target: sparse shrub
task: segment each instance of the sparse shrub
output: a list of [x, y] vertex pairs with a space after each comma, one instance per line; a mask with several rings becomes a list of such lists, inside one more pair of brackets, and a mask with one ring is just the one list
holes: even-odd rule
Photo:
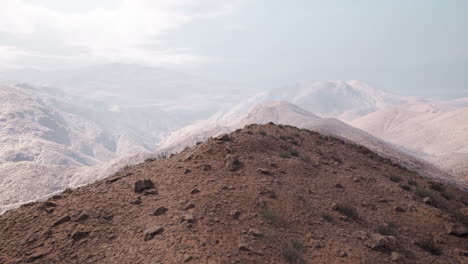
[[441, 192], [441, 196], [445, 198], [447, 200], [451, 200], [453, 197], [451, 194], [445, 191], [443, 192]]
[[144, 161], [147, 162], [151, 162], [156, 161], [156, 158], [148, 158]]
[[432, 240], [424, 240], [416, 243], [422, 249], [429, 252], [434, 255], [436, 255], [438, 256], [442, 254], [442, 250], [438, 247], [435, 244]]
[[291, 156], [298, 157], [299, 156], [299, 152], [297, 150], [293, 150], [290, 152]]
[[399, 176], [395, 175], [391, 175], [389, 178], [391, 181], [396, 182], [397, 182], [397, 183], [401, 181], [403, 179]]
[[260, 133], [259, 134], [263, 136], [266, 136], [267, 135], [266, 131], [262, 130], [258, 132]]
[[288, 151], [281, 151], [280, 153], [280, 157], [283, 158], [291, 158], [291, 153]]
[[377, 232], [381, 234], [381, 235], [388, 236], [395, 236], [397, 235], [396, 226], [394, 223], [390, 222], [385, 225], [382, 225], [377, 228]]
[[358, 214], [355, 208], [349, 205], [343, 204], [338, 204], [336, 207], [336, 211], [337, 211], [346, 216], [351, 218], [356, 219], [358, 218]]
[[262, 218], [267, 222], [271, 224], [273, 224], [277, 223], [281, 221], [281, 218], [278, 212], [272, 208], [268, 206], [266, 206], [262, 209], [261, 214]]
[[294, 133], [293, 136], [296, 137], [300, 137], [300, 134], [298, 133]]
[[321, 216], [325, 221], [329, 222], [333, 222], [334, 218], [333, 220], [333, 216], [327, 213], [322, 213]]
[[430, 188], [436, 191], [441, 192], [445, 191], [446, 187], [440, 183], [432, 182], [430, 184]]
[[310, 157], [308, 156], [303, 156], [302, 155], [301, 160], [307, 163], [310, 163], [311, 161]]
[[294, 145], [298, 146], [299, 144], [299, 142], [297, 140], [294, 139], [287, 141]]
[[279, 138], [282, 140], [287, 140], [287, 136], [282, 135], [281, 134]]
[[286, 263], [290, 263], [299, 264], [305, 263], [300, 254], [300, 253], [295, 250], [291, 248], [284, 249], [282, 254], [286, 262]]
[[421, 198], [428, 197], [432, 197], [432, 196], [431, 192], [425, 189], [419, 188], [417, 188], [416, 191], [416, 195]]
[[400, 188], [404, 189], [402, 190], [410, 191], [411, 189], [412, 188], [408, 185], [402, 184], [398, 185], [400, 186]]
[[353, 165], [352, 166], [351, 164], [350, 169], [357, 169], [357, 167]]
[[409, 185], [413, 186], [417, 186], [417, 182], [412, 179], [408, 179], [407, 181]]
[[303, 250], [305, 248], [302, 242], [298, 240], [295, 239], [291, 241], [292, 248], [299, 251]]
[[71, 194], [72, 193], [72, 189], [69, 187], [68, 187], [62, 192], [66, 194]]
[[254, 134], [253, 131], [249, 130], [246, 132], [246, 133], [250, 135]]

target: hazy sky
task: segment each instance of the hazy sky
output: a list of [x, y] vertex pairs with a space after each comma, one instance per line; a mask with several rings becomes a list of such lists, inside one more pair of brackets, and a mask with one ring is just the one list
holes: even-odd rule
[[360, 79], [380, 88], [404, 94], [436, 96], [468, 96], [468, 0], [341, 0], [314, 1], [310, 0], [238, 0], [234, 1], [204, 0], [105, 0], [64, 1], [60, 0], [0, 0], [0, 68], [14, 68], [29, 67], [49, 69], [113, 62], [134, 63], [175, 69], [251, 87], [273, 87], [309, 80], [343, 80]]

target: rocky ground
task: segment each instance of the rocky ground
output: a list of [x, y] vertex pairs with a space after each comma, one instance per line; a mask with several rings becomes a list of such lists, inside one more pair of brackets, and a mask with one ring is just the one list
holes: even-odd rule
[[113, 176], [90, 185], [65, 192], [46, 201], [28, 204], [0, 216], [0, 263], [342, 263], [468, 263], [468, 194], [453, 187], [429, 181], [373, 153], [365, 148], [313, 132], [292, 127], [269, 124], [248, 126], [231, 134], [212, 139], [176, 155], [154, 159], [126, 168]]

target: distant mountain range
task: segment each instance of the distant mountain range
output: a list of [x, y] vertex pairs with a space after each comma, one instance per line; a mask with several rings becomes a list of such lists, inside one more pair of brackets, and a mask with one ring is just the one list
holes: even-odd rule
[[67, 188], [89, 183], [111, 174], [127, 164], [135, 163], [162, 152], [176, 152], [212, 136], [232, 131], [252, 123], [268, 123], [287, 124], [341, 137], [363, 145], [408, 167], [434, 177], [442, 177], [451, 181], [456, 180], [426, 162], [433, 162], [459, 178], [461, 183], [468, 178], [464, 176], [466, 169], [466, 111], [462, 108], [468, 106], [468, 100], [462, 99], [444, 102], [430, 102], [415, 98], [394, 95], [374, 88], [360, 81], [334, 81], [301, 83], [264, 91], [256, 91], [252, 95], [245, 92], [237, 93], [235, 87], [199, 79], [173, 72], [130, 65], [108, 64], [77, 70], [49, 71], [21, 70], [0, 73], [0, 79], [4, 84], [0, 86], [0, 211], [5, 209], [61, 191]]

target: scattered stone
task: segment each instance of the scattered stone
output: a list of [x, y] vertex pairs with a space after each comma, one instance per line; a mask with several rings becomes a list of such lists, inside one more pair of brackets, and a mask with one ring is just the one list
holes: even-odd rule
[[399, 206], [395, 206], [394, 209], [395, 212], [406, 212], [406, 210]]
[[385, 198], [381, 198], [377, 201], [380, 203], [388, 203], [389, 201]]
[[424, 197], [422, 200], [423, 202], [430, 205], [432, 201], [433, 200], [429, 197]]
[[202, 165], [201, 167], [203, 171], [210, 171], [212, 169], [211, 165], [205, 164], [206, 165]]
[[274, 168], [277, 168], [278, 167], [277, 163], [276, 163], [272, 161], [270, 161], [269, 163], [269, 167], [270, 166]]
[[447, 233], [450, 235], [452, 235], [460, 237], [468, 236], [468, 227], [465, 226], [460, 224], [451, 223], [446, 226]]
[[221, 189], [225, 190], [233, 190], [236, 188], [232, 186], [223, 186], [224, 187]]
[[184, 204], [181, 209], [184, 210], [188, 210], [196, 207], [195, 206], [194, 204], [189, 202], [189, 203]]
[[367, 239], [368, 235], [367, 232], [363, 231], [357, 231], [353, 233], [353, 236], [360, 240], [364, 240]]
[[134, 186], [134, 190], [136, 193], [140, 193], [144, 191], [144, 190], [151, 189], [155, 188], [154, 183], [150, 180], [146, 179], [144, 180], [140, 180], [136, 181]]
[[368, 240], [366, 240], [364, 244], [368, 247], [375, 251], [390, 251], [396, 248], [397, 243], [395, 237], [391, 236], [384, 236], [380, 234], [372, 234]]
[[347, 257], [348, 255], [348, 253], [347, 252], [343, 250], [339, 250], [337, 253], [338, 257]]
[[161, 234], [164, 230], [164, 228], [160, 226], [156, 226], [154, 227], [149, 229], [144, 232], [144, 240], [147, 241], [153, 239], [156, 235]]
[[271, 175], [271, 172], [268, 170], [263, 168], [259, 168], [258, 167], [257, 172], [259, 172], [266, 175]]
[[72, 239], [76, 241], [80, 240], [88, 236], [89, 234], [89, 232], [83, 231], [74, 231], [76, 232], [72, 233], [71, 238]]
[[401, 259], [400, 254], [396, 252], [392, 252], [391, 255], [391, 261], [399, 261]]
[[183, 262], [188, 262], [192, 260], [193, 258], [189, 255], [185, 254], [183, 258]]
[[187, 214], [183, 215], [180, 219], [181, 222], [187, 222], [192, 224], [195, 223], [195, 219], [193, 215], [191, 214]]
[[138, 198], [131, 202], [131, 204], [139, 205], [143, 203], [142, 202], [141, 197], [138, 197]]
[[187, 174], [191, 172], [191, 170], [187, 168], [187, 169], [184, 170], [184, 174]]
[[337, 188], [344, 188], [344, 186], [339, 183], [334, 186]]
[[353, 177], [352, 180], [352, 182], [359, 183], [361, 180], [357, 177]]
[[226, 168], [230, 171], [235, 171], [239, 169], [241, 165], [241, 162], [240, 162], [238, 157], [230, 154], [229, 153], [226, 157]]
[[64, 216], [57, 220], [52, 226], [53, 227], [60, 225], [71, 220], [71, 217], [67, 215], [65, 216]]
[[154, 216], [159, 216], [164, 214], [169, 210], [165, 207], [162, 206], [158, 208], [153, 212], [152, 216], [153, 215]]
[[198, 189], [193, 189], [191, 192], [192, 195], [195, 194], [202, 192]]
[[81, 213], [75, 221], [78, 222], [83, 222], [89, 218], [91, 216], [87, 215], [89, 214], [83, 213], [82, 214]]
[[336, 210], [338, 207], [337, 203], [332, 203], [330, 208], [333, 210]]
[[278, 198], [275, 192], [271, 190], [264, 190], [266, 191], [261, 191], [260, 194], [272, 199], [276, 199]]
[[157, 190], [146, 190], [144, 193], [144, 195], [157, 195], [158, 194]]
[[223, 141], [230, 141], [231, 139], [229, 135], [227, 134], [223, 134], [221, 135], [217, 137], [216, 136], [216, 140]]
[[262, 233], [257, 229], [249, 229], [248, 232], [249, 235], [252, 235], [258, 237], [262, 235]]
[[230, 216], [235, 219], [239, 219], [239, 218], [241, 214], [242, 213], [238, 210], [234, 210], [230, 212]]
[[239, 244], [239, 250], [242, 251], [250, 251], [250, 249], [247, 244], [243, 243]]

